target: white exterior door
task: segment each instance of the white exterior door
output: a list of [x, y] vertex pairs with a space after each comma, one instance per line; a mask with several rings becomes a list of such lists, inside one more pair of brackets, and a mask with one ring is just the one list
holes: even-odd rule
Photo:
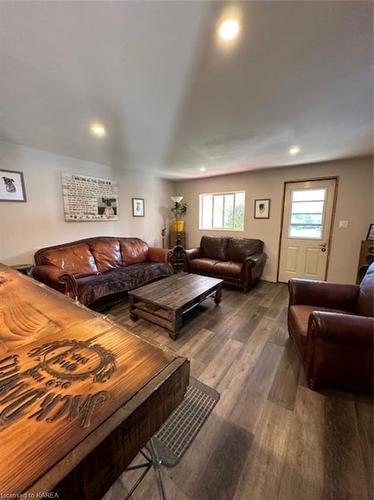
[[286, 282], [293, 278], [303, 278], [319, 280], [325, 280], [328, 250], [332, 220], [336, 183], [336, 179], [295, 183], [287, 183], [284, 202], [284, 215], [282, 233], [279, 272], [279, 281]]

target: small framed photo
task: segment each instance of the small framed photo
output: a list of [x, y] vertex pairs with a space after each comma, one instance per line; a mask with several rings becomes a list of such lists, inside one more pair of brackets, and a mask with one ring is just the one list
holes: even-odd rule
[[145, 203], [144, 199], [138, 198], [132, 198], [132, 212], [133, 217], [144, 217], [145, 215]]
[[374, 223], [371, 223], [369, 227], [368, 233], [367, 236], [367, 238], [365, 239], [370, 240], [374, 240]]
[[0, 169], [0, 201], [26, 202], [26, 195], [23, 174], [22, 172], [16, 171], [6, 170]]
[[256, 201], [255, 199], [254, 210], [254, 218], [257, 219], [269, 219], [270, 217], [270, 199], [257, 199]]

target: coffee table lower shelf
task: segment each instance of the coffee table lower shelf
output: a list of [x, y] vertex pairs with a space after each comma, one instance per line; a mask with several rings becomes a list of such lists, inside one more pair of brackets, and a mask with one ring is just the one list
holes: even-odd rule
[[216, 305], [218, 306], [221, 301], [222, 288], [220, 283], [214, 287], [215, 288], [200, 295], [188, 303], [177, 309], [173, 309], [148, 301], [143, 298], [138, 298], [130, 294], [129, 293], [130, 317], [134, 322], [141, 318], [158, 325], [168, 330], [169, 331], [169, 335], [173, 340], [177, 339], [182, 328], [183, 324], [183, 316], [198, 305], [208, 297], [213, 297]]

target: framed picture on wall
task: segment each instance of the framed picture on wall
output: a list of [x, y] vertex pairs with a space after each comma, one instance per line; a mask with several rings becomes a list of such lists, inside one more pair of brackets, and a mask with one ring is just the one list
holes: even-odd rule
[[0, 169], [0, 201], [26, 202], [26, 195], [23, 174], [22, 172], [9, 170], [4, 170]]
[[144, 199], [138, 198], [132, 198], [132, 213], [133, 217], [144, 217], [145, 215], [145, 203]]
[[256, 201], [255, 199], [254, 210], [254, 218], [257, 219], [269, 219], [270, 217], [270, 199], [257, 199]]

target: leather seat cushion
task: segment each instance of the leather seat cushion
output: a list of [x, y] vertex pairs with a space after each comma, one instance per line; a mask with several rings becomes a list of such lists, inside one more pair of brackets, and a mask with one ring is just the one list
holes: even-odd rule
[[225, 276], [240, 279], [242, 270], [243, 264], [239, 262], [227, 261], [222, 262], [218, 260], [214, 265], [213, 271], [215, 275], [220, 276]]
[[214, 237], [202, 236], [200, 246], [202, 249], [204, 257], [211, 259], [220, 260], [226, 260], [226, 250], [228, 242], [228, 238], [224, 237], [220, 238], [218, 237]]
[[146, 262], [144, 263], [113, 269], [100, 275], [83, 277], [77, 280], [78, 288], [78, 298], [80, 302], [87, 306], [89, 306], [99, 300], [100, 298], [125, 292], [146, 284], [154, 280], [171, 275], [173, 271], [170, 265], [166, 263]]
[[148, 250], [148, 245], [143, 241], [137, 238], [130, 238], [128, 239], [121, 239], [120, 242], [122, 257], [122, 264], [126, 266], [129, 265], [145, 262], [147, 260]]
[[255, 254], [263, 252], [263, 242], [257, 239], [241, 238], [229, 238], [227, 247], [226, 256], [227, 260], [237, 262], [242, 262], [248, 257]]
[[218, 261], [214, 259], [206, 258], [198, 258], [190, 261], [190, 267], [192, 270], [204, 273], [214, 273], [213, 268]]
[[301, 351], [303, 352], [306, 344], [308, 329], [309, 315], [314, 311], [337, 312], [337, 313], [352, 314], [350, 312], [335, 309], [318, 307], [309, 305], [291, 305], [289, 308], [289, 320], [290, 332], [296, 343]]
[[84, 243], [52, 249], [45, 251], [42, 256], [42, 264], [52, 265], [66, 271], [67, 273], [72, 274], [76, 277], [80, 277], [90, 275], [94, 275], [98, 273], [98, 271], [93, 254], [91, 253], [88, 245]]
[[101, 273], [105, 272], [117, 267], [121, 266], [122, 261], [121, 257], [121, 253], [120, 244], [118, 240], [101, 240], [99, 239], [92, 242], [91, 247], [91, 251], [95, 259], [98, 270]]

